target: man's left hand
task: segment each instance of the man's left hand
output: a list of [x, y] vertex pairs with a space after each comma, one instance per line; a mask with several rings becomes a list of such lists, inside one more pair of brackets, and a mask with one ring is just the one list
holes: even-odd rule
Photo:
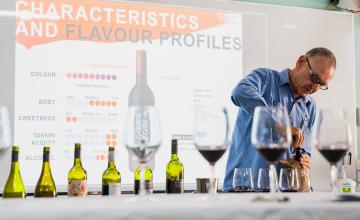
[[311, 159], [309, 155], [305, 153], [306, 154], [302, 154], [299, 161], [303, 169], [304, 168], [310, 169], [311, 161]]

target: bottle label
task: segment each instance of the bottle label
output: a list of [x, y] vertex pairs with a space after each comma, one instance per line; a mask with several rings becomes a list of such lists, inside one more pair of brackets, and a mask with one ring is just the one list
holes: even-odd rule
[[[145, 191], [151, 193], [152, 193], [153, 189], [153, 184], [152, 180], [145, 180]], [[135, 194], [138, 194], [139, 192], [140, 184], [140, 180], [135, 180], [134, 183], [134, 190]]]
[[69, 182], [68, 187], [68, 196], [73, 196], [75, 197], [80, 196], [86, 196], [87, 194], [87, 184], [86, 180], [73, 180]]
[[181, 180], [175, 180], [167, 179], [166, 182], [166, 192], [169, 193], [183, 193], [184, 190], [182, 178]]
[[108, 192], [110, 193], [107, 195], [112, 195], [117, 196], [121, 194], [121, 188], [120, 183], [111, 183], [108, 185], [109, 189]]

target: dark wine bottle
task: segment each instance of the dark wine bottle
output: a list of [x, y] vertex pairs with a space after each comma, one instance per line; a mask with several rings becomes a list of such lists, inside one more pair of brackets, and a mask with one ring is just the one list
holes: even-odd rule
[[166, 192], [169, 193], [183, 193], [184, 191], [184, 185], [183, 181], [184, 169], [183, 165], [180, 161], [178, 157], [178, 141], [174, 138], [171, 143], [171, 159], [168, 163], [166, 167]]

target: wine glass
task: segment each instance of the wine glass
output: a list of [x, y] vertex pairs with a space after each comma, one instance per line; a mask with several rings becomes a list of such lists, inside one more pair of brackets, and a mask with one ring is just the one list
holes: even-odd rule
[[351, 132], [349, 124], [347, 120], [346, 110], [326, 109], [321, 109], [319, 113], [318, 118], [315, 123], [314, 127], [315, 135], [314, 133], [313, 143], [326, 160], [330, 163], [331, 167], [331, 191], [336, 192], [335, 183], [337, 176], [337, 169], [336, 165], [343, 157], [348, 150], [350, 146], [351, 140]]
[[8, 111], [6, 107], [0, 106], [0, 149], [2, 148], [6, 148], [11, 146], [11, 134], [10, 121]]
[[251, 168], [236, 168], [234, 169], [233, 180], [233, 187], [234, 191], [239, 192], [253, 192], [254, 186], [253, 182], [253, 178]]
[[213, 106], [206, 106], [202, 107], [195, 108], [194, 129], [194, 144], [197, 149], [204, 158], [210, 163], [211, 171], [210, 188], [209, 193], [213, 195], [217, 193], [216, 192], [214, 186], [214, 181], [215, 177], [214, 168], [215, 164], [221, 157], [225, 152], [228, 146], [228, 140], [229, 126], [227, 110], [225, 108]]
[[269, 179], [269, 169], [267, 168], [260, 168], [258, 172], [258, 183], [257, 181], [258, 192], [269, 192], [270, 190], [269, 184], [270, 186]]
[[298, 192], [298, 191], [300, 187], [298, 172], [299, 171], [295, 168], [281, 168], [280, 173], [279, 184], [279, 188], [281, 192]]
[[288, 114], [286, 108], [281, 106], [274, 107], [256, 106], [254, 113], [251, 137], [251, 143], [259, 152], [270, 164], [269, 174], [270, 184], [270, 192], [272, 193], [276, 192], [277, 188], [277, 178], [276, 169], [274, 164], [285, 152], [289, 147], [292, 141], [291, 130]]
[[130, 153], [131, 156], [139, 162], [141, 168], [140, 175], [140, 182], [139, 195], [143, 195], [151, 192], [146, 192], [145, 183], [145, 174], [146, 164], [153, 158], [161, 143], [161, 131], [160, 120], [157, 108], [154, 106], [131, 106], [128, 110], [126, 119], [125, 132], [124, 137], [125, 145]]

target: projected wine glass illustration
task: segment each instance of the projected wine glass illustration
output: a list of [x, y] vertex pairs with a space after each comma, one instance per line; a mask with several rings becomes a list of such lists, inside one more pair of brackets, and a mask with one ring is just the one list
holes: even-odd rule
[[153, 158], [161, 143], [161, 131], [160, 120], [159, 116], [158, 111], [155, 106], [132, 106], [128, 109], [125, 128], [125, 144], [130, 154], [130, 156], [140, 163], [141, 170], [140, 179], [140, 185], [139, 194], [142, 195], [146, 194], [145, 187], [145, 174], [146, 164]]

